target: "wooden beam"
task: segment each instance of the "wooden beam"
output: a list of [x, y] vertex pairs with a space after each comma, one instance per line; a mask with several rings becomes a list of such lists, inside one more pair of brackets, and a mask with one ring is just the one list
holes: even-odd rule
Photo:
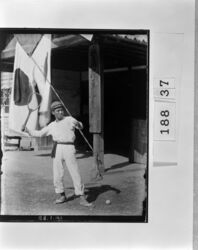
[[97, 167], [98, 170], [101, 176], [104, 172], [104, 142], [103, 133], [98, 133], [100, 134], [95, 133], [94, 135], [93, 133], [93, 151], [94, 163]]
[[102, 113], [101, 115], [102, 109], [101, 110], [102, 105], [102, 98], [101, 93], [102, 95], [101, 87], [103, 83], [102, 82], [102, 77], [101, 62], [99, 46], [98, 44], [94, 44], [90, 46], [89, 51], [89, 114], [90, 132], [93, 133], [101, 133], [102, 131], [102, 121], [101, 123], [102, 117]]
[[101, 176], [104, 171], [104, 135], [103, 130], [104, 124], [103, 126], [104, 120], [104, 92], [103, 69], [103, 64], [99, 44], [95, 43], [90, 46], [89, 51], [89, 125], [90, 123], [89, 129], [92, 134], [93, 132], [93, 143], [94, 159], [94, 163], [97, 167]]
[[[119, 68], [106, 69], [105, 68], [104, 73], [110, 73], [117, 72], [128, 71], [130, 69], [128, 67], [121, 67]], [[134, 66], [130, 68], [132, 70], [141, 70], [145, 69], [146, 71], [147, 67], [146, 65], [141, 65], [139, 66]]]
[[148, 68], [148, 66], [144, 65], [140, 65], [138, 66], [134, 66], [130, 69], [135, 70], [143, 70], [143, 69], [147, 70]]

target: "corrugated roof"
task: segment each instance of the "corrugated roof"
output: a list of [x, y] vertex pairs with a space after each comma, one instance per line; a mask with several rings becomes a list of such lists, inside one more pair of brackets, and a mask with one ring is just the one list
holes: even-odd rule
[[148, 36], [146, 35], [139, 35], [141, 34], [136, 35], [124, 34], [119, 34], [117, 35], [113, 35], [121, 38], [122, 38], [126, 40], [130, 40], [134, 42], [136, 42], [142, 44], [147, 44], [148, 42]]
[[[27, 54], [31, 54], [32, 52], [35, 48], [40, 40], [42, 36], [42, 34], [15, 34], [6, 46], [4, 50], [1, 53], [1, 58], [4, 59], [10, 58], [14, 57], [15, 53], [15, 49], [17, 40], [26, 52]], [[72, 35], [65, 35], [53, 36], [51, 48], [52, 46], [52, 49], [59, 48], [63, 49], [64, 48], [68, 48], [76, 46], [79, 44], [85, 43], [89, 43], [88, 39], [87, 39], [79, 34], [80, 35], [74, 35], [70, 34]]]
[[[89, 47], [91, 43], [95, 40], [99, 41], [103, 54], [104, 62], [104, 66], [106, 69], [116, 67], [127, 67], [130, 65], [134, 66], [141, 65], [146, 65], [147, 47], [147, 35], [113, 34], [94, 34], [96, 35], [88, 34], [52, 34], [52, 68], [56, 68], [72, 70], [77, 70], [82, 71], [88, 69], [88, 57]], [[40, 40], [42, 35], [40, 34], [17, 34], [17, 36], [12, 38], [5, 48], [2, 52], [1, 57], [3, 62], [12, 63], [15, 53], [16, 37], [27, 53], [31, 54]]]

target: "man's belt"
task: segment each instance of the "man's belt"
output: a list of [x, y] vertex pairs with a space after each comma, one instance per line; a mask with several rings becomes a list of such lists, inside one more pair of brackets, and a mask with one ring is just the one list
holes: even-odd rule
[[57, 144], [70, 145], [74, 145], [74, 142], [60, 142], [54, 141], [53, 144], [53, 146], [51, 154], [51, 158], [55, 158], [57, 146]]

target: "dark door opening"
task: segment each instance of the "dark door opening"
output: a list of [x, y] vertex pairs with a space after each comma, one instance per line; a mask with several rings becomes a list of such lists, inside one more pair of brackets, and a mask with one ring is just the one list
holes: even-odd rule
[[133, 138], [132, 139], [133, 121], [135, 119], [141, 119], [146, 120], [146, 70], [133, 71], [127, 71], [110, 73], [106, 73], [104, 77], [104, 147], [105, 153], [114, 153], [123, 155], [129, 157], [131, 147]]

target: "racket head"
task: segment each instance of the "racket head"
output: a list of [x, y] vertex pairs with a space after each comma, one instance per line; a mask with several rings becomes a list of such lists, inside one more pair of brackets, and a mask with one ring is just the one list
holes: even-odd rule
[[36, 92], [34, 92], [30, 95], [29, 100], [28, 105], [27, 105], [29, 110], [33, 111], [37, 110], [40, 106], [42, 101], [42, 98], [40, 94]]

